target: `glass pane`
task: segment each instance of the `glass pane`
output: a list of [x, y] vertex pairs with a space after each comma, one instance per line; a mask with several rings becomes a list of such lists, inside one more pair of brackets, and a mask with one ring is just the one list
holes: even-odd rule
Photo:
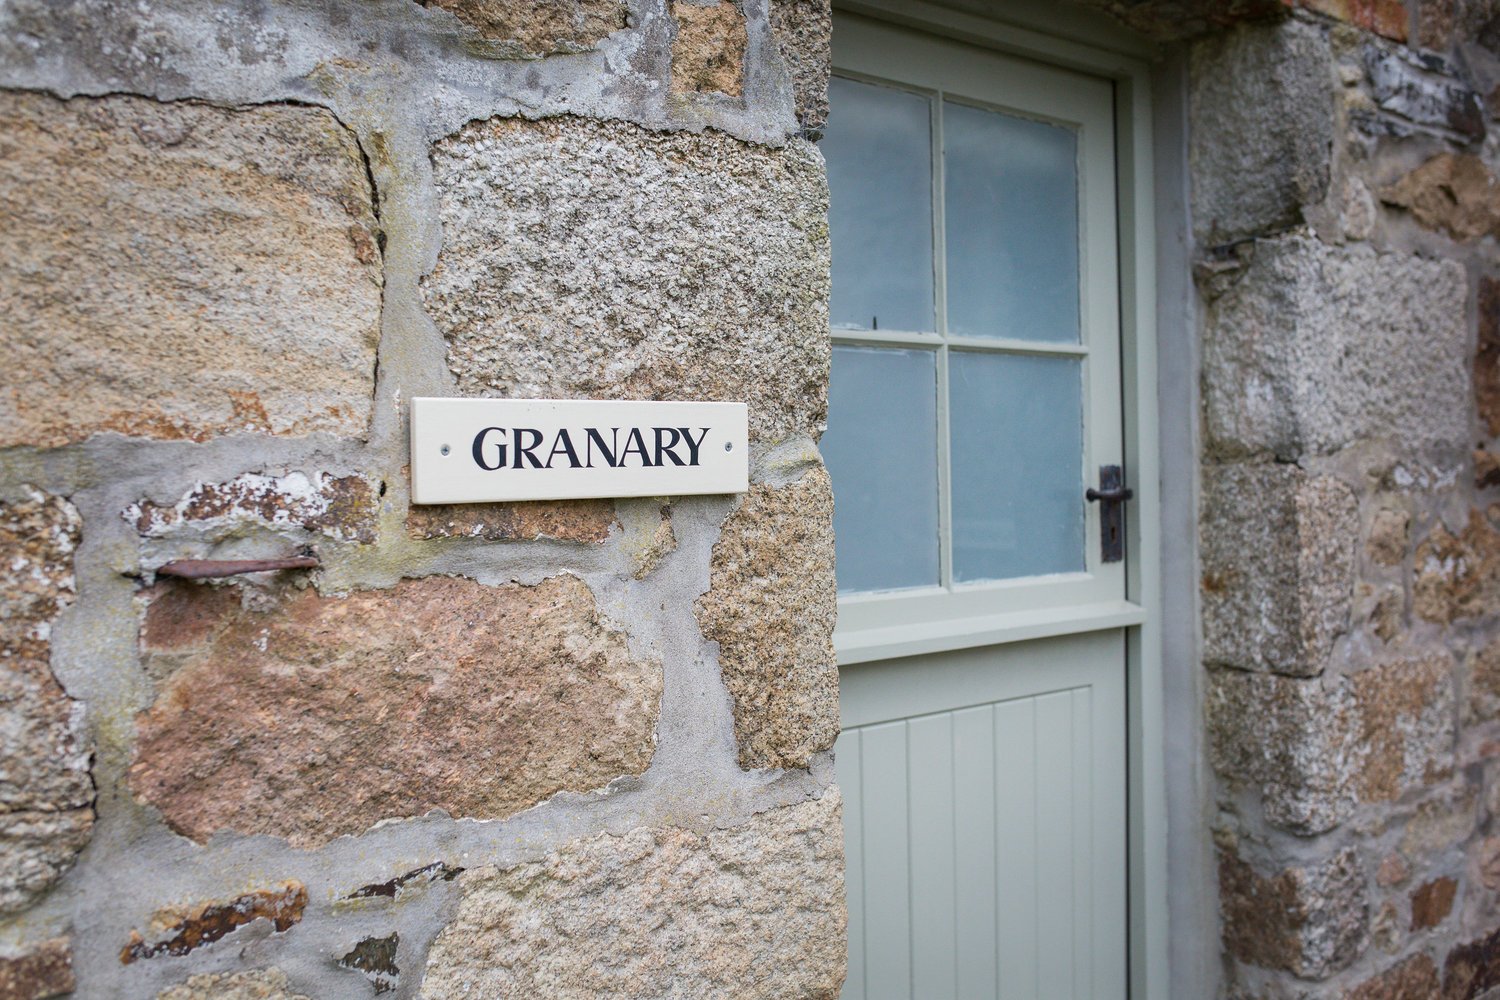
[[1037, 357], [953, 351], [949, 357], [954, 579], [962, 582], [1084, 570], [1084, 512], [1082, 458], [1081, 360], [1073, 358]]
[[938, 544], [936, 366], [933, 352], [901, 349], [834, 347], [830, 385], [828, 428], [820, 443], [834, 486], [837, 577], [841, 593], [938, 584]]
[[952, 334], [1075, 343], [1079, 341], [1079, 288], [1077, 136], [1069, 129], [946, 102], [943, 107], [948, 328]]
[[826, 160], [831, 195], [830, 212], [832, 263], [831, 323], [835, 328], [935, 331], [930, 107], [928, 98], [893, 89], [836, 78], [830, 82], [830, 122], [820, 146]]

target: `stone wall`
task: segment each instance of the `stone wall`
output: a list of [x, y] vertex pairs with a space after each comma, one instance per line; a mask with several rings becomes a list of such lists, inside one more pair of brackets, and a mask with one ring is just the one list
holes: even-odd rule
[[1500, 469], [1500, 140], [1500, 5], [1473, 0], [1409, 3], [1305, 3], [1202, 36], [1189, 45], [1189, 170], [1202, 343], [1201, 601], [1205, 715], [1216, 787], [1211, 831], [1217, 862], [1226, 995], [1243, 1000], [1477, 998], [1500, 986]]
[[[844, 974], [843, 846], [829, 750], [838, 729], [830, 497], [815, 443], [824, 419], [828, 358], [826, 180], [815, 140], [825, 118], [830, 14], [820, 0], [231, 0], [225, 3], [10, 0], [0, 5], [0, 314], [0, 979], [0, 998], [392, 997], [836, 997]], [[745, 496], [414, 508], [409, 504], [405, 402], [415, 395], [742, 399], [750, 404], [753, 488]], [[199, 582], [159, 573], [171, 560], [270, 558], [313, 554], [317, 568]]]

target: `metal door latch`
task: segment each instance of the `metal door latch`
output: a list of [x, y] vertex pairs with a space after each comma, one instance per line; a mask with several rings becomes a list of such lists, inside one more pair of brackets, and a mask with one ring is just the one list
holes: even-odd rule
[[1100, 466], [1100, 488], [1089, 487], [1084, 495], [1088, 502], [1101, 502], [1101, 560], [1107, 563], [1123, 560], [1124, 540], [1124, 502], [1133, 498], [1133, 490], [1124, 486], [1122, 467], [1115, 465]]

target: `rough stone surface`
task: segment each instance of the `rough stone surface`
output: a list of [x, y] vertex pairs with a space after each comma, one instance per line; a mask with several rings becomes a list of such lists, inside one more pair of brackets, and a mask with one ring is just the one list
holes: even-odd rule
[[42, 1000], [71, 993], [76, 985], [73, 971], [70, 942], [63, 937], [46, 941], [12, 955], [0, 955], [0, 998], [7, 1000]]
[[271, 889], [265, 889], [243, 894], [232, 899], [203, 902], [189, 908], [169, 908], [153, 913], [149, 937], [134, 930], [120, 954], [120, 963], [127, 965], [140, 960], [183, 956], [225, 938], [240, 928], [261, 920], [268, 921], [276, 933], [287, 932], [302, 920], [308, 901], [307, 889], [300, 882], [290, 881]]
[[1410, 517], [1404, 510], [1382, 509], [1374, 515], [1365, 548], [1374, 563], [1385, 566], [1398, 566], [1404, 561], [1408, 545]]
[[1431, 957], [1425, 954], [1417, 954], [1398, 964], [1385, 972], [1366, 981], [1343, 995], [1343, 1000], [1430, 1000], [1438, 996], [1439, 988], [1437, 969]]
[[345, 541], [374, 542], [378, 509], [378, 489], [361, 476], [335, 477], [327, 473], [292, 472], [284, 475], [245, 474], [225, 483], [201, 483], [174, 503], [156, 503], [145, 499], [125, 509], [124, 516], [144, 537], [163, 538], [187, 527], [215, 539], [227, 537], [253, 524], [278, 529], [297, 528]]
[[287, 976], [280, 969], [272, 968], [235, 973], [195, 975], [180, 983], [158, 993], [156, 1000], [311, 1000], [304, 995], [292, 992]]
[[82, 730], [81, 709], [60, 686], [50, 669], [51, 633], [55, 619], [75, 598], [73, 558], [81, 537], [82, 521], [74, 507], [65, 499], [28, 489], [20, 501], [0, 504], [0, 913], [22, 908], [55, 882], [87, 841], [92, 826], [94, 790], [89, 771], [90, 748]]
[[739, 1000], [836, 1000], [844, 979], [846, 922], [839, 795], [831, 788], [819, 799], [758, 814], [742, 826], [700, 834], [677, 828], [636, 829], [621, 836], [605, 835], [570, 843], [539, 862], [504, 870], [480, 867], [459, 877], [464, 893], [455, 918], [433, 943], [420, 996], [434, 1000], [466, 995], [547, 997], [551, 1000], [624, 1000], [637, 997], [692, 998], [733, 996]]
[[677, 31], [672, 44], [671, 87], [675, 93], [696, 93], [715, 92], [737, 97], [743, 93], [745, 52], [747, 44], [745, 16], [734, 0], [721, 0], [707, 4], [690, 0], [675, 0], [670, 7]]
[[1411, 927], [1413, 931], [1428, 929], [1438, 926], [1451, 913], [1457, 889], [1457, 881], [1448, 877], [1443, 877], [1424, 884], [1416, 889], [1411, 896], [1411, 906], [1412, 910]]
[[838, 679], [832, 637], [837, 611], [832, 524], [833, 498], [828, 474], [820, 467], [807, 472], [795, 484], [778, 488], [755, 484], [740, 507], [727, 519], [713, 551], [710, 590], [698, 601], [697, 612], [705, 637], [718, 642], [722, 675], [733, 699], [741, 768], [806, 768], [813, 754], [831, 747], [839, 732]]
[[524, 541], [546, 539], [591, 544], [604, 543], [617, 521], [614, 503], [608, 500], [575, 500], [505, 503], [413, 505], [405, 523], [412, 538], [427, 539], [451, 537], [478, 538], [490, 541]]
[[1358, 535], [1357, 503], [1351, 490], [1335, 479], [1309, 476], [1296, 467], [1279, 463], [1204, 467], [1201, 515], [1201, 585], [1204, 659], [1209, 663], [1309, 677], [1321, 672], [1336, 637], [1348, 629], [1353, 588], [1354, 542]]
[[1269, 876], [1262, 875], [1232, 851], [1220, 850], [1218, 863], [1224, 946], [1237, 960], [1266, 968], [1285, 970], [1303, 978], [1322, 979], [1349, 965], [1364, 947], [1368, 931], [1368, 914], [1364, 878], [1354, 849], [1347, 848], [1325, 861], [1286, 869]]
[[806, 133], [816, 136], [826, 127], [828, 112], [828, 79], [831, 63], [831, 0], [770, 0], [770, 20], [772, 32], [793, 83], [798, 119]]
[[1372, 44], [1365, 47], [1364, 61], [1371, 97], [1382, 113], [1423, 130], [1445, 133], [1464, 141], [1482, 138], [1487, 131], [1481, 98], [1465, 83], [1461, 68], [1434, 54], [1414, 52], [1398, 46]]
[[1334, 82], [1328, 40], [1320, 30], [1295, 20], [1268, 25], [1245, 26], [1195, 44], [1190, 54], [1190, 171], [1193, 178], [1192, 207], [1200, 239], [1211, 245], [1290, 228], [1302, 221], [1303, 206], [1323, 201], [1328, 193], [1335, 118]]
[[[565, 789], [593, 789], [620, 775], [641, 773], [651, 760], [662, 680], [659, 664], [631, 659], [623, 636], [600, 623], [589, 587], [572, 576], [556, 576], [537, 585], [488, 587], [455, 577], [408, 580], [388, 589], [329, 599], [307, 591], [287, 594], [270, 610], [247, 610], [211, 588], [193, 587], [146, 613], [144, 660], [167, 656], [172, 671], [151, 709], [140, 717], [137, 754], [129, 779], [137, 795], [161, 809], [172, 828], [199, 841], [221, 828], [275, 835], [306, 847], [363, 830], [380, 820], [443, 809], [455, 816], [494, 818], [510, 815]], [[208, 613], [195, 617], [181, 608], [200, 599], [210, 604]]]
[[1296, 6], [1309, 11], [1333, 18], [1378, 34], [1396, 41], [1406, 41], [1408, 33], [1408, 12], [1404, 0], [1295, 0]]
[[1408, 791], [1435, 782], [1450, 773], [1453, 767], [1454, 701], [1451, 657], [1441, 650], [1419, 659], [1398, 661], [1358, 672], [1345, 682], [1351, 687], [1358, 718], [1353, 758], [1356, 765], [1354, 788], [1362, 802], [1394, 801]]
[[1433, 157], [1395, 184], [1381, 192], [1381, 198], [1386, 203], [1408, 209], [1417, 222], [1427, 228], [1444, 232], [1456, 239], [1468, 241], [1500, 232], [1500, 184], [1481, 158], [1470, 154], [1443, 153]]
[[1334, 452], [1357, 440], [1393, 440], [1407, 452], [1438, 449], [1467, 451], [1472, 446], [1465, 272], [1459, 264], [1394, 253], [1380, 254], [1363, 247], [1333, 247], [1307, 237], [1295, 236], [1257, 242], [1247, 268], [1209, 308], [1203, 378], [1207, 428], [1212, 450], [1225, 456], [1270, 452], [1283, 459]]
[[1455, 845], [1467, 840], [1476, 826], [1478, 799], [1471, 789], [1461, 788], [1445, 789], [1444, 793], [1421, 803], [1407, 823], [1400, 844], [1401, 850], [1408, 856], [1415, 859], [1431, 859], [1445, 853]]
[[1456, 536], [1440, 522], [1417, 548], [1414, 560], [1414, 609], [1419, 616], [1430, 621], [1444, 623], [1490, 614], [1500, 607], [1500, 530], [1494, 522], [1500, 521], [1500, 504], [1496, 504], [1485, 514], [1472, 509], [1467, 527]]
[[1423, 660], [1401, 661], [1376, 667], [1331, 684], [1229, 670], [1211, 671], [1206, 697], [1212, 761], [1222, 780], [1259, 788], [1267, 822], [1300, 835], [1322, 834], [1349, 817], [1357, 804], [1390, 801], [1449, 773], [1453, 765], [1453, 698], [1446, 653]]
[[503, 55], [537, 57], [557, 53], [576, 53], [590, 50], [608, 35], [627, 26], [628, 7], [619, 0], [549, 0], [537, 3], [516, 3], [509, 0], [416, 0], [424, 6], [445, 10], [486, 38], [500, 44]]
[[1473, 456], [1475, 463], [1475, 484], [1477, 489], [1488, 489], [1500, 486], [1500, 453], [1492, 452], [1485, 449], [1476, 449]]
[[1443, 1000], [1476, 1000], [1488, 991], [1500, 986], [1500, 929], [1460, 945], [1450, 951], [1444, 963], [1443, 984]]
[[1470, 662], [1466, 690], [1464, 721], [1470, 724], [1500, 718], [1500, 638], [1475, 653]]
[[1500, 280], [1483, 278], [1479, 287], [1479, 333], [1477, 351], [1474, 363], [1474, 376], [1476, 405], [1481, 425], [1491, 437], [1500, 437]]
[[0, 214], [7, 219], [10, 253], [0, 277], [0, 308], [9, 326], [7, 363], [0, 375], [0, 445], [60, 446], [106, 430], [139, 437], [195, 439], [246, 431], [287, 435], [323, 431], [362, 437], [370, 414], [381, 299], [381, 273], [369, 182], [355, 137], [327, 111], [295, 106], [264, 106], [236, 110], [119, 96], [61, 101], [38, 93], [0, 94]]
[[821, 428], [825, 414], [829, 350], [827, 193], [821, 157], [813, 146], [799, 139], [778, 150], [747, 145], [717, 133], [665, 135], [618, 123], [562, 118], [533, 122], [497, 119], [471, 124], [433, 150], [445, 242], [436, 268], [422, 285], [428, 311], [449, 342], [449, 360], [460, 394], [485, 396], [706, 399], [748, 401], [752, 436], [771, 440]]

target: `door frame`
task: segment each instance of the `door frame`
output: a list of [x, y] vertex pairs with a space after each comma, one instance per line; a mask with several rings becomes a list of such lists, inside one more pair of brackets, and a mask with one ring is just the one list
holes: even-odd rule
[[[1133, 609], [1121, 609], [1121, 622], [1126, 627], [1127, 842], [1129, 994], [1136, 1000], [1166, 998], [1169, 990], [1168, 835], [1164, 748], [1161, 528], [1162, 521], [1158, 411], [1157, 245], [1151, 59], [1158, 55], [1153, 47], [1090, 16], [1058, 10], [1056, 4], [1009, 0], [995, 18], [979, 17], [918, 0], [834, 0], [834, 11], [856, 14], [998, 51], [1088, 73], [1113, 81], [1115, 94], [1119, 288], [1124, 456], [1135, 499], [1127, 521], [1126, 596]], [[839, 666], [916, 651], [882, 644], [840, 644]], [[966, 636], [962, 646], [1001, 639], [1016, 640], [1071, 630], [1066, 622], [1038, 629], [1038, 623], [992, 636]]]

